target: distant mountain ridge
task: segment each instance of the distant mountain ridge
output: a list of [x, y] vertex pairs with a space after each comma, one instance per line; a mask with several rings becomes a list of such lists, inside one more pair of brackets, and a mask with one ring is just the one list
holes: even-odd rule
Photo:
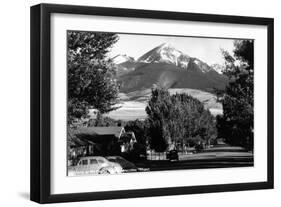
[[136, 60], [128, 55], [123, 55], [115, 56], [113, 60], [117, 66], [117, 78], [121, 86], [120, 91], [126, 93], [136, 91], [149, 89], [155, 84], [167, 88], [186, 88], [197, 89], [205, 91], [212, 91], [213, 88], [223, 89], [227, 85], [228, 81], [224, 75], [220, 74], [206, 63], [195, 57], [191, 57], [178, 50], [170, 44], [164, 43], [152, 49], [144, 54]]
[[225, 66], [218, 64], [212, 64], [211, 66], [214, 70], [220, 74], [222, 74], [225, 69]]
[[125, 62], [135, 62], [135, 59], [134, 58], [129, 56], [125, 54], [119, 54], [112, 58], [114, 63], [117, 64], [121, 64]]

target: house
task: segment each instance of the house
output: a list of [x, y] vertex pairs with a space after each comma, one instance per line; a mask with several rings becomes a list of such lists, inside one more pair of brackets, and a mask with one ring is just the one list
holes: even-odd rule
[[117, 155], [123, 152], [129, 151], [133, 146], [134, 143], [136, 143], [136, 139], [134, 133], [125, 131], [124, 127], [117, 127], [84, 127], [77, 129], [73, 130], [69, 129], [68, 134], [68, 150], [70, 158], [79, 156], [94, 155], [108, 156], [109, 155]]

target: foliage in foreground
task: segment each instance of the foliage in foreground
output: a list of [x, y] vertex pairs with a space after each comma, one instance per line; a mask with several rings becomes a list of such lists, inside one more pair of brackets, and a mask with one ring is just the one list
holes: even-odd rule
[[252, 151], [254, 142], [253, 138], [254, 100], [254, 68], [253, 70], [254, 62], [254, 57], [253, 53], [254, 47], [252, 40], [241, 40], [239, 41], [235, 41], [234, 46], [235, 47], [233, 56], [224, 51], [223, 53], [225, 60], [226, 68], [223, 74], [227, 75], [230, 81], [222, 98], [223, 111], [223, 115], [218, 117], [218, 130], [219, 136], [224, 138], [229, 144], [244, 147]]
[[114, 106], [117, 102], [118, 93], [119, 91], [117, 82], [114, 78], [115, 74], [114, 66], [111, 60], [107, 58], [107, 54], [114, 43], [118, 40], [118, 36], [116, 34], [108, 33], [82, 32], [83, 31], [67, 31], [67, 48], [68, 92], [68, 122], [70, 123], [75, 119], [79, 119], [86, 116], [88, 112], [88, 109], [93, 108], [97, 109], [101, 113], [105, 113], [115, 109]]
[[199, 137], [204, 140], [207, 140], [216, 136], [216, 126], [215, 120], [208, 110], [204, 109], [204, 105], [198, 100], [186, 94], [180, 94], [170, 95], [166, 89], [154, 88], [150, 99], [146, 108], [146, 111], [148, 115], [148, 133], [150, 138], [149, 142], [151, 148], [158, 152], [162, 152], [179, 144], [187, 144], [188, 140]]

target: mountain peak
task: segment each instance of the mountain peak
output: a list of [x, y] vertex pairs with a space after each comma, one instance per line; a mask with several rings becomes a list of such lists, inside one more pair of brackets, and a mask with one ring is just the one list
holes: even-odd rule
[[161, 51], [170, 52], [168, 53], [173, 53], [177, 52], [179, 54], [183, 54], [183, 53], [175, 48], [172, 44], [167, 42], [168, 43], [163, 43], [154, 48], [153, 50], [155, 50], [155, 52], [161, 53]]
[[174, 48], [171, 43], [165, 42], [167, 43], [163, 43], [157, 47], [161, 48]]
[[187, 68], [187, 66], [189, 62], [190, 57], [182, 52], [176, 49], [169, 43], [162, 43], [162, 44], [154, 48], [146, 53], [138, 59], [139, 62], [152, 63], [166, 63], [173, 64], [182, 68]]
[[117, 65], [118, 69], [117, 77], [120, 84], [120, 91], [127, 93], [137, 91], [149, 90], [155, 84], [169, 88], [190, 88], [204, 90], [208, 90], [212, 88], [218, 88], [223, 89], [227, 83], [227, 78], [219, 74], [206, 63], [195, 57], [191, 57], [175, 48], [169, 43], [164, 43], [155, 47], [141, 56], [140, 58], [133, 62], [128, 61]]
[[120, 64], [126, 62], [134, 62], [135, 60], [134, 58], [129, 56], [125, 54], [121, 54], [117, 55], [114, 57], [112, 59], [115, 64]]

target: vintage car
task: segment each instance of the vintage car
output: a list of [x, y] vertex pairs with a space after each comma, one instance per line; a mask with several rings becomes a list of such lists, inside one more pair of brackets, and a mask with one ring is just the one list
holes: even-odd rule
[[131, 162], [127, 161], [127, 160], [120, 156], [108, 156], [110, 157], [105, 157], [110, 161], [120, 165], [122, 168], [124, 172], [136, 172], [138, 170], [136, 166]]
[[87, 157], [83, 157], [79, 159], [76, 166], [69, 166], [68, 169], [68, 176], [77, 176], [81, 175], [98, 174], [116, 174], [124, 172], [122, 168], [119, 163], [111, 162], [105, 158], [100, 156], [89, 156]]
[[142, 168], [138, 167], [133, 163], [127, 160], [120, 156], [107, 156], [109, 157], [105, 157], [110, 161], [120, 165], [125, 173], [128, 172], [141, 172], [150, 171], [150, 169], [148, 168]]
[[168, 160], [173, 161], [178, 161], [179, 160], [178, 151], [176, 150], [169, 150], [171, 151], [167, 152], [166, 157]]

